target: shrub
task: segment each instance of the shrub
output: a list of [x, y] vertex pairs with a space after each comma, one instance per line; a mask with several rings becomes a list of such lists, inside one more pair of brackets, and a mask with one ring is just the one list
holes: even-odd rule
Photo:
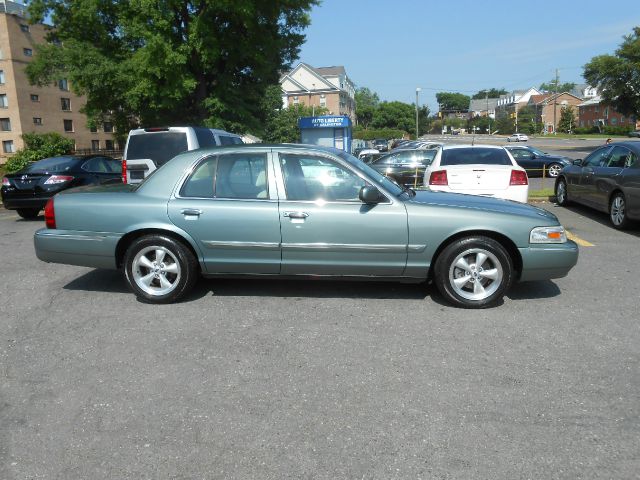
[[371, 140], [379, 138], [389, 139], [394, 138], [403, 138], [406, 134], [406, 132], [402, 130], [388, 128], [376, 129], [363, 129], [356, 126], [353, 131], [353, 138], [358, 139], [367, 140]]
[[25, 144], [24, 148], [20, 150], [6, 162], [6, 170], [10, 173], [20, 170], [30, 163], [41, 159], [70, 153], [74, 147], [74, 141], [54, 132], [44, 133], [45, 134], [30, 133], [26, 133], [22, 135]]

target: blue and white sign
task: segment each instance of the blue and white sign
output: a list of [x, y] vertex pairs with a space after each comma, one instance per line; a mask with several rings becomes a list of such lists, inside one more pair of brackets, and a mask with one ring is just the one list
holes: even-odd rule
[[315, 117], [301, 117], [298, 122], [298, 127], [302, 129], [315, 128], [336, 128], [351, 127], [351, 122], [349, 116], [319, 116]]

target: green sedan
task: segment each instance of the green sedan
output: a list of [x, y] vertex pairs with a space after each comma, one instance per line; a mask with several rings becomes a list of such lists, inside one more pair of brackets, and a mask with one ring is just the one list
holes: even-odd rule
[[237, 276], [291, 278], [381, 279], [408, 282], [433, 281], [443, 296], [454, 305], [467, 308], [481, 308], [496, 305], [514, 282], [564, 277], [577, 262], [578, 250], [552, 213], [529, 205], [479, 196], [412, 190], [398, 185], [354, 157], [339, 150], [312, 146], [254, 144], [193, 151], [180, 154], [139, 184], [78, 188], [62, 192], [49, 201], [45, 210], [46, 228], [36, 231], [34, 239], [37, 257], [42, 261], [111, 269], [122, 269], [132, 291], [143, 300], [154, 303], [174, 302], [187, 295], [199, 277]]

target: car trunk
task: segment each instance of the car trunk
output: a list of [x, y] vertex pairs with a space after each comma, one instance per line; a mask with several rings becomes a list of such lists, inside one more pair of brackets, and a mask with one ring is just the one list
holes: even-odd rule
[[35, 172], [26, 174], [8, 175], [6, 176], [11, 184], [16, 190], [12, 194], [13, 197], [27, 197], [32, 196], [43, 191], [42, 187], [44, 183], [52, 174]]
[[448, 166], [446, 168], [447, 172], [448, 184], [452, 191], [461, 190], [467, 191], [472, 190], [503, 190], [508, 188], [510, 184], [511, 172], [513, 168], [509, 166], [499, 165], [470, 165]]

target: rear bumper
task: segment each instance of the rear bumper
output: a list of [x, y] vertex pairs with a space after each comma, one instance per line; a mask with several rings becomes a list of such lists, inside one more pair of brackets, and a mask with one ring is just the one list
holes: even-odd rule
[[[514, 186], [507, 189], [500, 190], [494, 189], [489, 189], [485, 190], [481, 189], [454, 189], [449, 186], [429, 186], [429, 189], [435, 191], [439, 191], [451, 193], [456, 193], [479, 196], [504, 199], [516, 201], [522, 203], [527, 203], [528, 199], [528, 185], [524, 185], [522, 186]], [[426, 186], [428, 183], [428, 179], [425, 184]]]
[[45, 197], [44, 196], [38, 197], [27, 197], [19, 198], [3, 197], [3, 203], [5, 208], [10, 210], [23, 209], [35, 209], [33, 208], [43, 209], [49, 199], [53, 197], [53, 195]]
[[116, 246], [122, 235], [105, 232], [90, 232], [49, 229], [44, 228], [37, 231], [34, 235], [34, 244], [36, 255], [40, 260], [50, 263], [59, 263], [97, 268], [112, 269], [117, 269], [115, 254]]
[[569, 272], [577, 263], [579, 252], [577, 244], [571, 240], [563, 244], [543, 245], [538, 245], [519, 249], [523, 265], [520, 281], [533, 281], [565, 277]]

